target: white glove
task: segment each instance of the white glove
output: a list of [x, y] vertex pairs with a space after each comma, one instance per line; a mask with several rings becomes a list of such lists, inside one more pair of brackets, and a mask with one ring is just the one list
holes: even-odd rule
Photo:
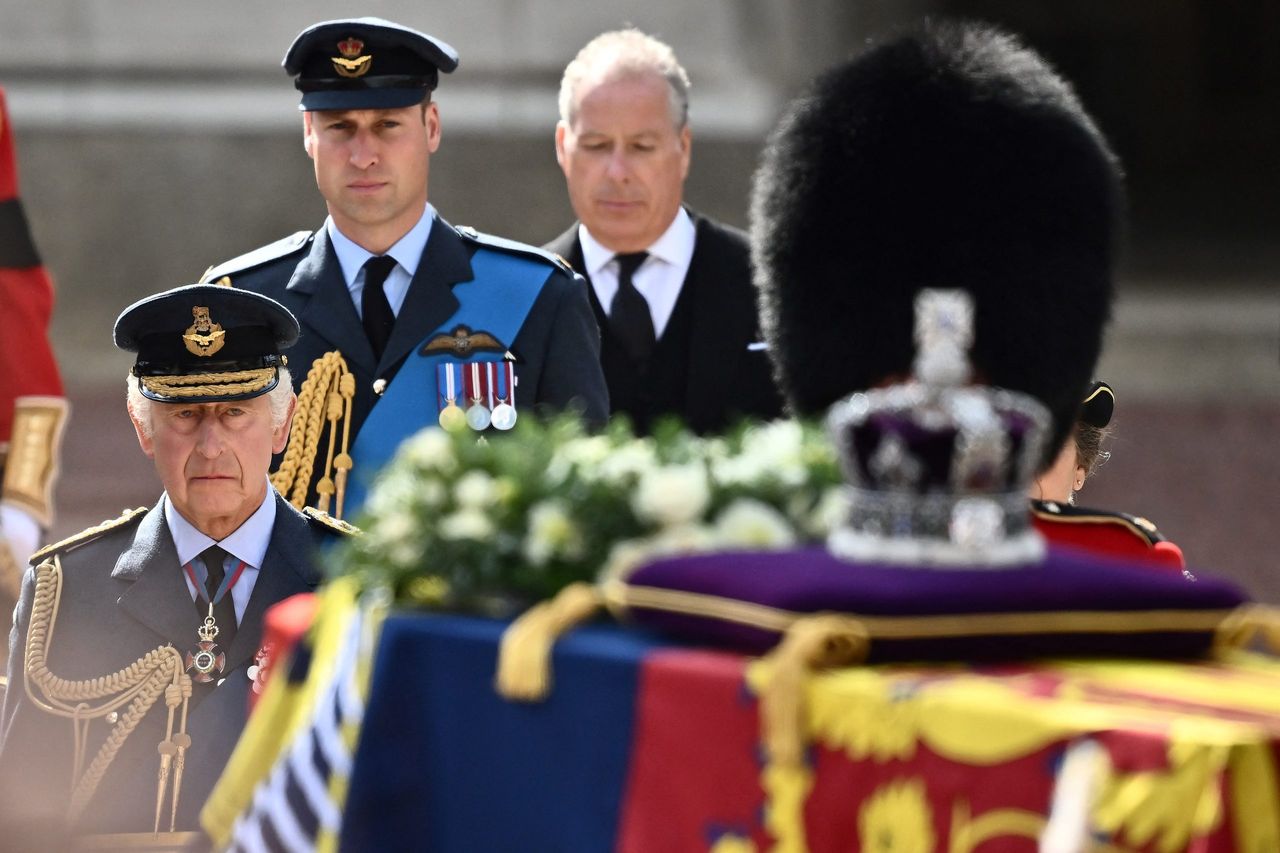
[[31, 556], [38, 549], [41, 533], [41, 529], [36, 519], [22, 509], [8, 504], [0, 503], [0, 535], [5, 541], [20, 571], [25, 568]]

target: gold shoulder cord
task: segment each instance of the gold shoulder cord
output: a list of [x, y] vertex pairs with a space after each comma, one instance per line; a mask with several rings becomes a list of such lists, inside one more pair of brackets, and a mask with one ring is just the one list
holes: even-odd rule
[[[48, 650], [52, 645], [62, 586], [60, 558], [56, 555], [35, 567], [35, 593], [25, 651], [24, 682], [27, 695], [35, 706], [50, 714], [72, 719], [74, 743], [68, 816], [73, 822], [81, 815], [125, 740], [162, 695], [169, 712], [165, 740], [159, 744], [160, 761], [153, 832], [159, 832], [161, 814], [170, 772], [174, 775], [168, 831], [173, 832], [187, 749], [192, 741], [186, 730], [187, 714], [192, 685], [179, 652], [169, 645], [156, 648], [124, 669], [103, 677], [73, 682], [54, 676], [46, 664]], [[128, 704], [86, 770], [84, 765], [89, 723], [105, 716]], [[175, 714], [180, 709], [180, 717], [175, 733]]]
[[279, 468], [271, 477], [272, 484], [297, 509], [305, 507], [323, 432], [327, 426], [328, 437], [326, 458], [322, 476], [316, 486], [318, 497], [316, 508], [328, 514], [330, 497], [335, 499], [333, 518], [342, 518], [346, 484], [353, 463], [349, 451], [352, 402], [355, 390], [355, 380], [340, 352], [334, 350], [315, 360], [300, 390], [286, 451]]

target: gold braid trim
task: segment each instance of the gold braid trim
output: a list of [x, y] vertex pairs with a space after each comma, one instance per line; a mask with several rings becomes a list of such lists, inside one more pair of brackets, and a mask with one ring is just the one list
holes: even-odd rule
[[315, 360], [300, 390], [286, 451], [278, 469], [271, 477], [273, 485], [295, 508], [302, 509], [306, 504], [326, 424], [328, 436], [324, 467], [316, 485], [318, 509], [327, 513], [330, 497], [336, 497], [334, 517], [341, 518], [347, 478], [352, 465], [348, 454], [352, 401], [355, 391], [355, 382], [341, 353], [334, 350]]
[[271, 367], [231, 372], [194, 374], [178, 376], [139, 376], [140, 383], [151, 392], [165, 397], [182, 398], [212, 395], [229, 395], [253, 393], [267, 388], [277, 376], [277, 368]]
[[[129, 666], [108, 676], [72, 682], [54, 675], [47, 667], [47, 656], [53, 640], [62, 587], [62, 569], [57, 555], [35, 567], [35, 587], [25, 652], [24, 685], [29, 700], [42, 711], [72, 720], [74, 742], [68, 818], [77, 819], [93, 796], [121, 746], [162, 695], [170, 715], [165, 739], [159, 746], [160, 755], [155, 830], [159, 831], [159, 819], [170, 770], [176, 758], [177, 770], [174, 781], [172, 829], [185, 754], [191, 740], [185, 731], [187, 705], [192, 689], [181, 655], [170, 645], [154, 649]], [[83, 770], [89, 723], [127, 704], [126, 708], [87, 768]], [[180, 706], [182, 720], [178, 733], [174, 733], [174, 715]], [[90, 702], [100, 699], [106, 700], [95, 706]]]

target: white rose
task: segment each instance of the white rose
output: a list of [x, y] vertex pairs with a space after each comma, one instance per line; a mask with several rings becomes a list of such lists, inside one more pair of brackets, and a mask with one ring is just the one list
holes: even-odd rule
[[632, 507], [639, 518], [667, 527], [688, 523], [701, 517], [710, 498], [710, 487], [705, 469], [700, 463], [670, 465], [645, 471], [641, 477], [632, 499]]
[[485, 509], [494, 505], [498, 496], [497, 486], [493, 478], [485, 472], [473, 470], [466, 473], [459, 478], [454, 486], [454, 494], [457, 504], [461, 507], [479, 509]]
[[720, 547], [760, 550], [780, 549], [792, 545], [796, 538], [795, 533], [785, 516], [774, 508], [760, 501], [745, 498], [736, 500], [725, 509], [716, 520], [715, 529]]
[[649, 440], [639, 439], [619, 446], [598, 463], [597, 469], [600, 479], [604, 482], [615, 485], [624, 485], [637, 478], [657, 464], [653, 448]]
[[804, 432], [799, 423], [793, 420], [780, 420], [752, 428], [745, 434], [743, 441], [742, 456], [754, 460], [762, 471], [767, 471], [787, 485], [802, 485], [807, 475], [802, 456]]
[[447, 473], [456, 469], [458, 464], [453, 449], [452, 439], [439, 427], [429, 427], [422, 430], [405, 442], [400, 451], [401, 456], [414, 466], [431, 470], [436, 470]]
[[376, 534], [385, 542], [392, 545], [407, 539], [415, 533], [417, 529], [416, 522], [408, 512], [399, 511], [378, 516], [375, 528]]
[[445, 501], [447, 494], [445, 487], [440, 481], [433, 479], [419, 481], [417, 498], [426, 508], [434, 508], [439, 506]]
[[748, 485], [757, 483], [770, 473], [760, 458], [744, 454], [736, 456], [725, 456], [711, 460], [711, 466], [712, 476], [716, 482], [729, 486], [740, 485]]
[[452, 540], [466, 539], [477, 540], [483, 540], [491, 536], [496, 531], [493, 523], [488, 516], [477, 510], [469, 508], [461, 509], [442, 518], [439, 524], [441, 538]]
[[380, 518], [402, 511], [414, 500], [415, 495], [413, 478], [403, 475], [400, 468], [392, 467], [379, 477], [367, 503], [365, 508], [370, 515]]
[[581, 531], [568, 514], [563, 504], [557, 501], [544, 501], [530, 509], [528, 533], [524, 548], [525, 557], [535, 566], [544, 566], [552, 557], [563, 556], [571, 559], [581, 554], [583, 544]]

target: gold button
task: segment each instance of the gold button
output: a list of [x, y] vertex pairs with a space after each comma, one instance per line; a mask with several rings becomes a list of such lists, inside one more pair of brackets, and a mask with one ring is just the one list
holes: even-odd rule
[[107, 713], [105, 720], [109, 725], [113, 725], [117, 722], [118, 718], [118, 713], [114, 711]]

